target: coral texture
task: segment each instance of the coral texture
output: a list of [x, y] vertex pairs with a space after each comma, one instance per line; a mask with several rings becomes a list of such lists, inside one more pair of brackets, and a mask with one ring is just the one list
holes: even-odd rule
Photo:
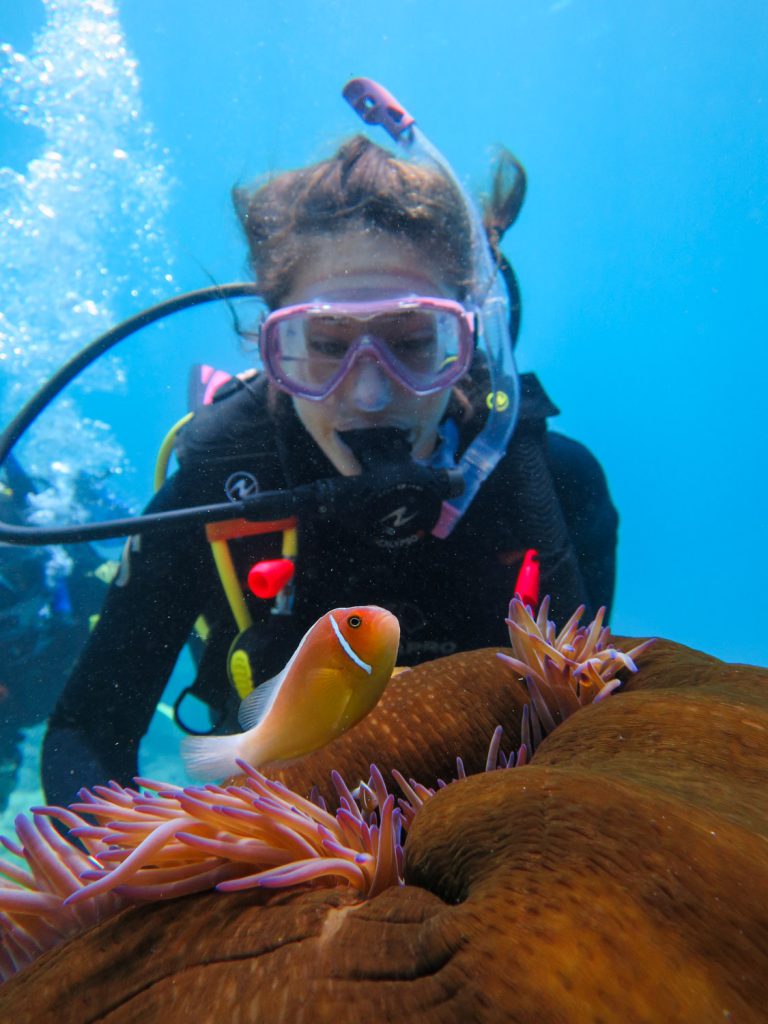
[[[0, 988], [0, 1018], [18, 1021], [101, 1019], [105, 1021], [215, 1019], [309, 1021], [611, 1021], [763, 1020], [768, 998], [768, 671], [725, 663], [662, 641], [644, 655], [638, 672], [610, 700], [582, 708], [542, 741], [531, 763], [513, 771], [482, 773], [441, 790], [421, 807], [407, 835], [404, 887], [391, 887], [365, 902], [349, 887], [201, 894], [126, 910], [44, 956]], [[439, 660], [397, 677], [372, 715], [329, 747], [279, 775], [300, 793], [327, 775], [326, 757], [349, 782], [367, 777], [369, 759], [423, 781], [455, 774], [455, 754], [462, 753], [470, 772], [484, 768], [489, 736], [499, 721], [518, 742], [526, 691], [492, 650]]]

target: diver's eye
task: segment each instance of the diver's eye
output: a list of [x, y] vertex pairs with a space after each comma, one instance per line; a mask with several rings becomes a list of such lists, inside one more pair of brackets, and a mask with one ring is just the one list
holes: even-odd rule
[[354, 629], [359, 628], [362, 624], [362, 618], [357, 615], [352, 615], [347, 618], [347, 623], [350, 627]]

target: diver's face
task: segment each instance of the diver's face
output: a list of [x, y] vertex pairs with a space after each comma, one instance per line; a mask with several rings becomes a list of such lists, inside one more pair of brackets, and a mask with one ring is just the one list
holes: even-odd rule
[[[347, 376], [331, 394], [320, 402], [293, 396], [295, 410], [303, 425], [340, 474], [353, 476], [362, 470], [350, 449], [339, 436], [340, 431], [378, 427], [397, 427], [407, 432], [413, 458], [421, 459], [430, 457], [437, 439], [437, 428], [450, 398], [450, 389], [426, 396], [416, 396], [387, 373], [373, 355], [356, 360]], [[375, 232], [357, 231], [311, 241], [305, 259], [283, 304], [287, 306], [317, 301], [373, 301], [410, 295], [455, 298], [422, 252], [391, 235]]]

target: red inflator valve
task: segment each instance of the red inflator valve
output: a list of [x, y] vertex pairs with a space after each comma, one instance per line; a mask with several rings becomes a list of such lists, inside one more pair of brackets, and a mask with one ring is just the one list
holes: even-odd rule
[[521, 568], [519, 572], [514, 594], [521, 599], [523, 603], [535, 610], [539, 602], [540, 576], [540, 569], [538, 553], [535, 549], [528, 549], [525, 554]]
[[280, 559], [261, 561], [253, 565], [248, 574], [247, 582], [250, 590], [255, 596], [265, 599], [273, 598], [292, 580], [294, 573], [294, 564], [290, 559], [282, 558]]

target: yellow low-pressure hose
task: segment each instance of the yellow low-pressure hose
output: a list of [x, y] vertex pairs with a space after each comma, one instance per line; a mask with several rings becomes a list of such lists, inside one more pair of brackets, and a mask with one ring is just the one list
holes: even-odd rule
[[168, 467], [176, 436], [180, 429], [193, 418], [195, 412], [190, 412], [173, 425], [166, 435], [161, 444], [156, 461], [153, 482], [155, 491], [159, 491], [166, 479]]

